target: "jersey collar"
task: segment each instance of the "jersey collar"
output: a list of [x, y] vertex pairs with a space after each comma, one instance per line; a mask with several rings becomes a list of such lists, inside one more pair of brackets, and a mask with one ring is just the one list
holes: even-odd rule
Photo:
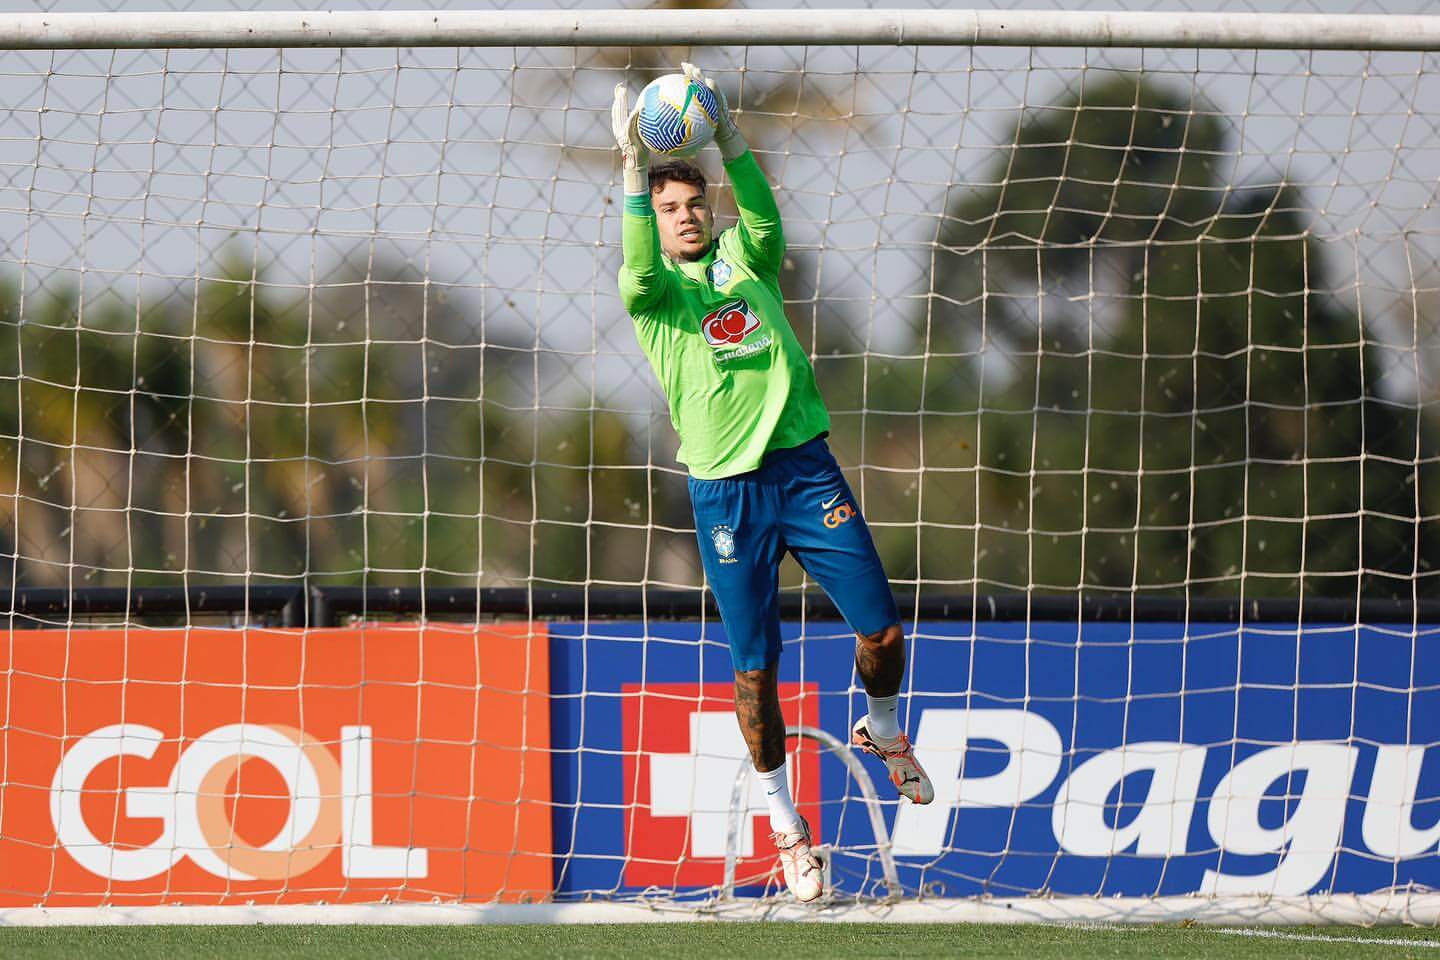
[[718, 251], [718, 241], [714, 241], [704, 255], [695, 261], [686, 261], [672, 260], [671, 263], [684, 275], [690, 279], [703, 283], [708, 283], [708, 270]]

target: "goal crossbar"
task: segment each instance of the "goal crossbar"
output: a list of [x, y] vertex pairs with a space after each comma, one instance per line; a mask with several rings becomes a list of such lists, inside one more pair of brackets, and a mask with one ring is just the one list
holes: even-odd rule
[[818, 9], [800, 11], [750, 10], [443, 11], [302, 11], [67, 13], [16, 14], [0, 21], [0, 49], [56, 49], [425, 46], [673, 46], [680, 37], [688, 45], [944, 45], [1389, 50], [1440, 50], [1440, 15], [1364, 15], [965, 10], [864, 10]]

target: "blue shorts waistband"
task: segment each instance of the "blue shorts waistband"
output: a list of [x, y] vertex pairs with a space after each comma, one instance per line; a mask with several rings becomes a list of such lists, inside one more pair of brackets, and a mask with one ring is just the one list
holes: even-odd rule
[[760, 463], [755, 469], [723, 477], [706, 479], [690, 475], [687, 480], [692, 490], [713, 483], [723, 483], [729, 481], [755, 480], [767, 471], [794, 458], [813, 454], [826, 449], [825, 442], [829, 432], [824, 432], [797, 446], [769, 450], [763, 454]]
[[794, 456], [807, 454], [824, 445], [828, 433], [821, 433], [815, 437], [797, 446], [771, 450], [762, 455], [759, 469], [763, 469]]

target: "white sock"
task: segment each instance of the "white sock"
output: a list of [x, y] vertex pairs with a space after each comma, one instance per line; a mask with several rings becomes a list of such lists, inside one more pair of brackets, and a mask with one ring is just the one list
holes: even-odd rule
[[898, 723], [898, 695], [882, 698], [867, 696], [869, 724], [867, 729], [871, 735], [880, 739], [889, 740], [899, 736], [901, 732]]
[[794, 830], [799, 825], [801, 818], [795, 806], [789, 789], [786, 764], [782, 763], [777, 769], [766, 772], [757, 771], [757, 777], [764, 787], [768, 804], [770, 828], [774, 832], [786, 832]]

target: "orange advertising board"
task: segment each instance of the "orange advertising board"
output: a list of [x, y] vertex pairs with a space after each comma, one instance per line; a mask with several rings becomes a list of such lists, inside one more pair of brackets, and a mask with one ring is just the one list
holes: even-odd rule
[[147, 629], [14, 631], [0, 640], [0, 906], [186, 903], [190, 904], [539, 899], [552, 889], [547, 655], [543, 624], [390, 626], [310, 630]]

